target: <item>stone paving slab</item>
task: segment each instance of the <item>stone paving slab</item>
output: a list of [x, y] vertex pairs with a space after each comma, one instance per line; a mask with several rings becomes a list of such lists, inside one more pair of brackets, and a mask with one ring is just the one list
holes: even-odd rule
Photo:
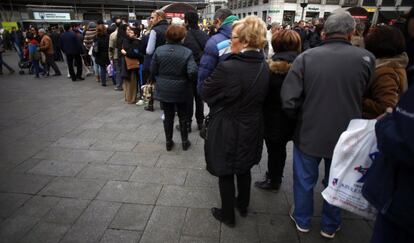
[[51, 211], [44, 217], [44, 221], [57, 224], [72, 225], [75, 221], [82, 213], [86, 208], [90, 202], [89, 200], [76, 199], [68, 198], [62, 198], [57, 205], [53, 207]]
[[113, 154], [113, 152], [109, 151], [81, 150], [83, 149], [72, 149], [62, 148], [50, 147], [41, 151], [35, 155], [34, 154], [34, 158], [46, 159], [51, 160], [61, 160], [77, 162], [104, 162], [108, 160]]
[[166, 184], [177, 185], [184, 185], [186, 178], [187, 174], [186, 170], [175, 169], [159, 168], [155, 168], [137, 167], [129, 180], [144, 183]]
[[101, 189], [104, 186], [105, 182], [101, 180], [89, 179], [69, 178], [63, 177], [59, 177], [54, 180], [46, 187], [39, 193], [42, 195], [48, 195], [53, 196], [68, 197], [84, 199], [93, 199]]
[[58, 243], [59, 241], [67, 231], [70, 227], [69, 225], [60, 225], [49, 223], [44, 223], [42, 222], [35, 226], [20, 242], [23, 243], [31, 243], [35, 242], [50, 243]]
[[106, 230], [104, 235], [100, 243], [120, 243], [118, 242], [127, 243], [138, 243], [139, 239], [140, 238], [142, 233], [141, 232], [122, 230], [117, 230], [110, 229]]
[[132, 203], [150, 204], [154, 204], [157, 199], [159, 193], [161, 189], [161, 185], [151, 184], [144, 184], [132, 182], [109, 181], [101, 191], [97, 197], [100, 200], [117, 202]]
[[35, 194], [40, 191], [43, 187], [51, 181], [53, 177], [34, 175], [12, 174], [5, 175], [0, 175], [0, 192], [7, 192], [24, 193]]
[[2, 243], [17, 242], [24, 237], [25, 234], [30, 231], [31, 228], [37, 224], [40, 220], [39, 218], [26, 216], [24, 215], [17, 215], [11, 217], [4, 221], [0, 224], [0, 238], [2, 242]]
[[219, 194], [217, 189], [207, 188], [189, 187], [165, 185], [162, 190], [159, 198], [156, 205], [171, 206], [187, 207], [196, 208], [209, 208], [219, 206]]
[[122, 165], [135, 165], [149, 167], [154, 167], [156, 163], [159, 158], [159, 154], [147, 152], [148, 153], [127, 152], [115, 152], [115, 153], [110, 159], [107, 164]]
[[43, 160], [33, 168], [28, 171], [28, 173], [35, 174], [45, 175], [56, 176], [75, 176], [88, 164], [86, 163], [79, 163], [69, 162], [54, 160]]
[[211, 209], [203, 209], [189, 208], [187, 212], [184, 226], [182, 232], [183, 235], [190, 236], [195, 236], [201, 238], [211, 238], [218, 239], [220, 236], [220, 224], [211, 214]]
[[170, 207], [160, 207], [155, 207], [147, 226], [145, 231], [140, 242], [142, 243], [159, 242], [171, 242], [169, 243], [179, 242], [180, 238], [180, 232], [185, 220], [186, 212], [186, 208]]
[[128, 180], [131, 176], [136, 167], [134, 166], [126, 166], [106, 165], [91, 165], [87, 167], [77, 176], [80, 178], [98, 179], [119, 180]]
[[117, 229], [143, 231], [152, 212], [153, 206], [149, 205], [131, 204], [123, 204], [115, 217], [111, 223], [110, 228]]
[[5, 193], [0, 193], [0, 218], [6, 218], [11, 215], [19, 208], [28, 200], [32, 197], [31, 196], [26, 194]]
[[116, 203], [97, 201], [93, 201], [88, 207], [64, 237], [61, 242], [95, 242], [99, 241], [102, 237], [107, 227], [118, 210], [121, 205], [122, 204]]

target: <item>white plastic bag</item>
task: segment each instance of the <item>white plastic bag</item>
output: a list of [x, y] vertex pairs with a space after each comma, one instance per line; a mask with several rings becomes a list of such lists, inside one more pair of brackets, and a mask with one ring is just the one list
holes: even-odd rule
[[375, 132], [375, 126], [376, 120], [370, 120], [356, 119], [351, 121], [346, 131], [342, 133], [335, 148], [331, 164], [329, 182], [328, 186], [322, 193], [323, 198], [329, 203], [346, 210], [369, 219], [375, 218], [376, 214], [376, 209], [370, 205], [368, 201], [362, 196], [362, 187], [366, 177], [365, 176], [373, 161], [373, 157], [378, 153]]

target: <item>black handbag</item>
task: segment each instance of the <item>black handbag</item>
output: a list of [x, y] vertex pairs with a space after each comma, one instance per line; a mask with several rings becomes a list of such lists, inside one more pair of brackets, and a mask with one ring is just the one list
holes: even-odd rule
[[[199, 133], [200, 137], [207, 141], [208, 137], [208, 127], [211, 122], [212, 119], [219, 113], [225, 109], [225, 107], [220, 107], [213, 113], [210, 111], [208, 115], [206, 116], [203, 124], [201, 129]], [[242, 94], [238, 97], [242, 97], [248, 94], [248, 92], [256, 83], [259, 77], [262, 72], [264, 65], [265, 62], [262, 62], [258, 73], [257, 74], [254, 81], [253, 81], [248, 89], [247, 88], [246, 94]], [[237, 98], [235, 102], [239, 102]], [[227, 106], [227, 107], [231, 107], [232, 105]]]

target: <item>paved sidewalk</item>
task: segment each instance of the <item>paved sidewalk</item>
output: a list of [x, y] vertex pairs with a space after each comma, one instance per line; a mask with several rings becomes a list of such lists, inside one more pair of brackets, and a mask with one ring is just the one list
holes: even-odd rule
[[[373, 224], [349, 213], [344, 213], [342, 229], [334, 240], [324, 240], [319, 235], [320, 212], [322, 203], [320, 182], [315, 195], [315, 213], [311, 234], [298, 234], [288, 216], [288, 212], [293, 199], [292, 188], [292, 162], [290, 150], [282, 189], [277, 193], [265, 192], [252, 187], [250, 211], [247, 218], [237, 218], [236, 227], [232, 229], [218, 223], [210, 214], [210, 207], [220, 206], [217, 179], [204, 170], [203, 141], [195, 131], [189, 136], [193, 145], [188, 152], [182, 151], [178, 132], [173, 131], [177, 145], [172, 152], [165, 152], [164, 137], [160, 110], [150, 113], [135, 105], [128, 105], [123, 102], [123, 93], [114, 91], [112, 85], [101, 87], [92, 76], [81, 82], [73, 82], [66, 77], [66, 66], [58, 63], [65, 76], [36, 79], [31, 75], [5, 74], [0, 77], [0, 242], [27, 242], [31, 243], [62, 242], [117, 242], [247, 242], [308, 243], [321, 242], [362, 243], [369, 242]], [[253, 181], [261, 178], [266, 170], [265, 152], [261, 164], [253, 168]], [[4, 58], [9, 64], [18, 62], [14, 53], [5, 53]]]

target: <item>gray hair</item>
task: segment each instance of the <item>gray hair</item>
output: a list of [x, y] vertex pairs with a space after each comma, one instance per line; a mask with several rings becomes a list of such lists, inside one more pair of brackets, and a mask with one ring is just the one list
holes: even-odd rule
[[272, 22], [271, 25], [272, 29], [274, 27], [280, 27], [280, 23], [278, 22]]
[[214, 20], [218, 19], [222, 21], [224, 21], [227, 17], [232, 15], [232, 11], [226, 8], [221, 8], [217, 10], [214, 15]]
[[349, 12], [343, 11], [337, 11], [330, 15], [326, 21], [324, 27], [324, 31], [326, 35], [339, 34], [348, 34], [352, 33], [355, 29], [356, 25], [355, 21]]
[[37, 31], [40, 33], [46, 33], [45, 29], [42, 28]]

